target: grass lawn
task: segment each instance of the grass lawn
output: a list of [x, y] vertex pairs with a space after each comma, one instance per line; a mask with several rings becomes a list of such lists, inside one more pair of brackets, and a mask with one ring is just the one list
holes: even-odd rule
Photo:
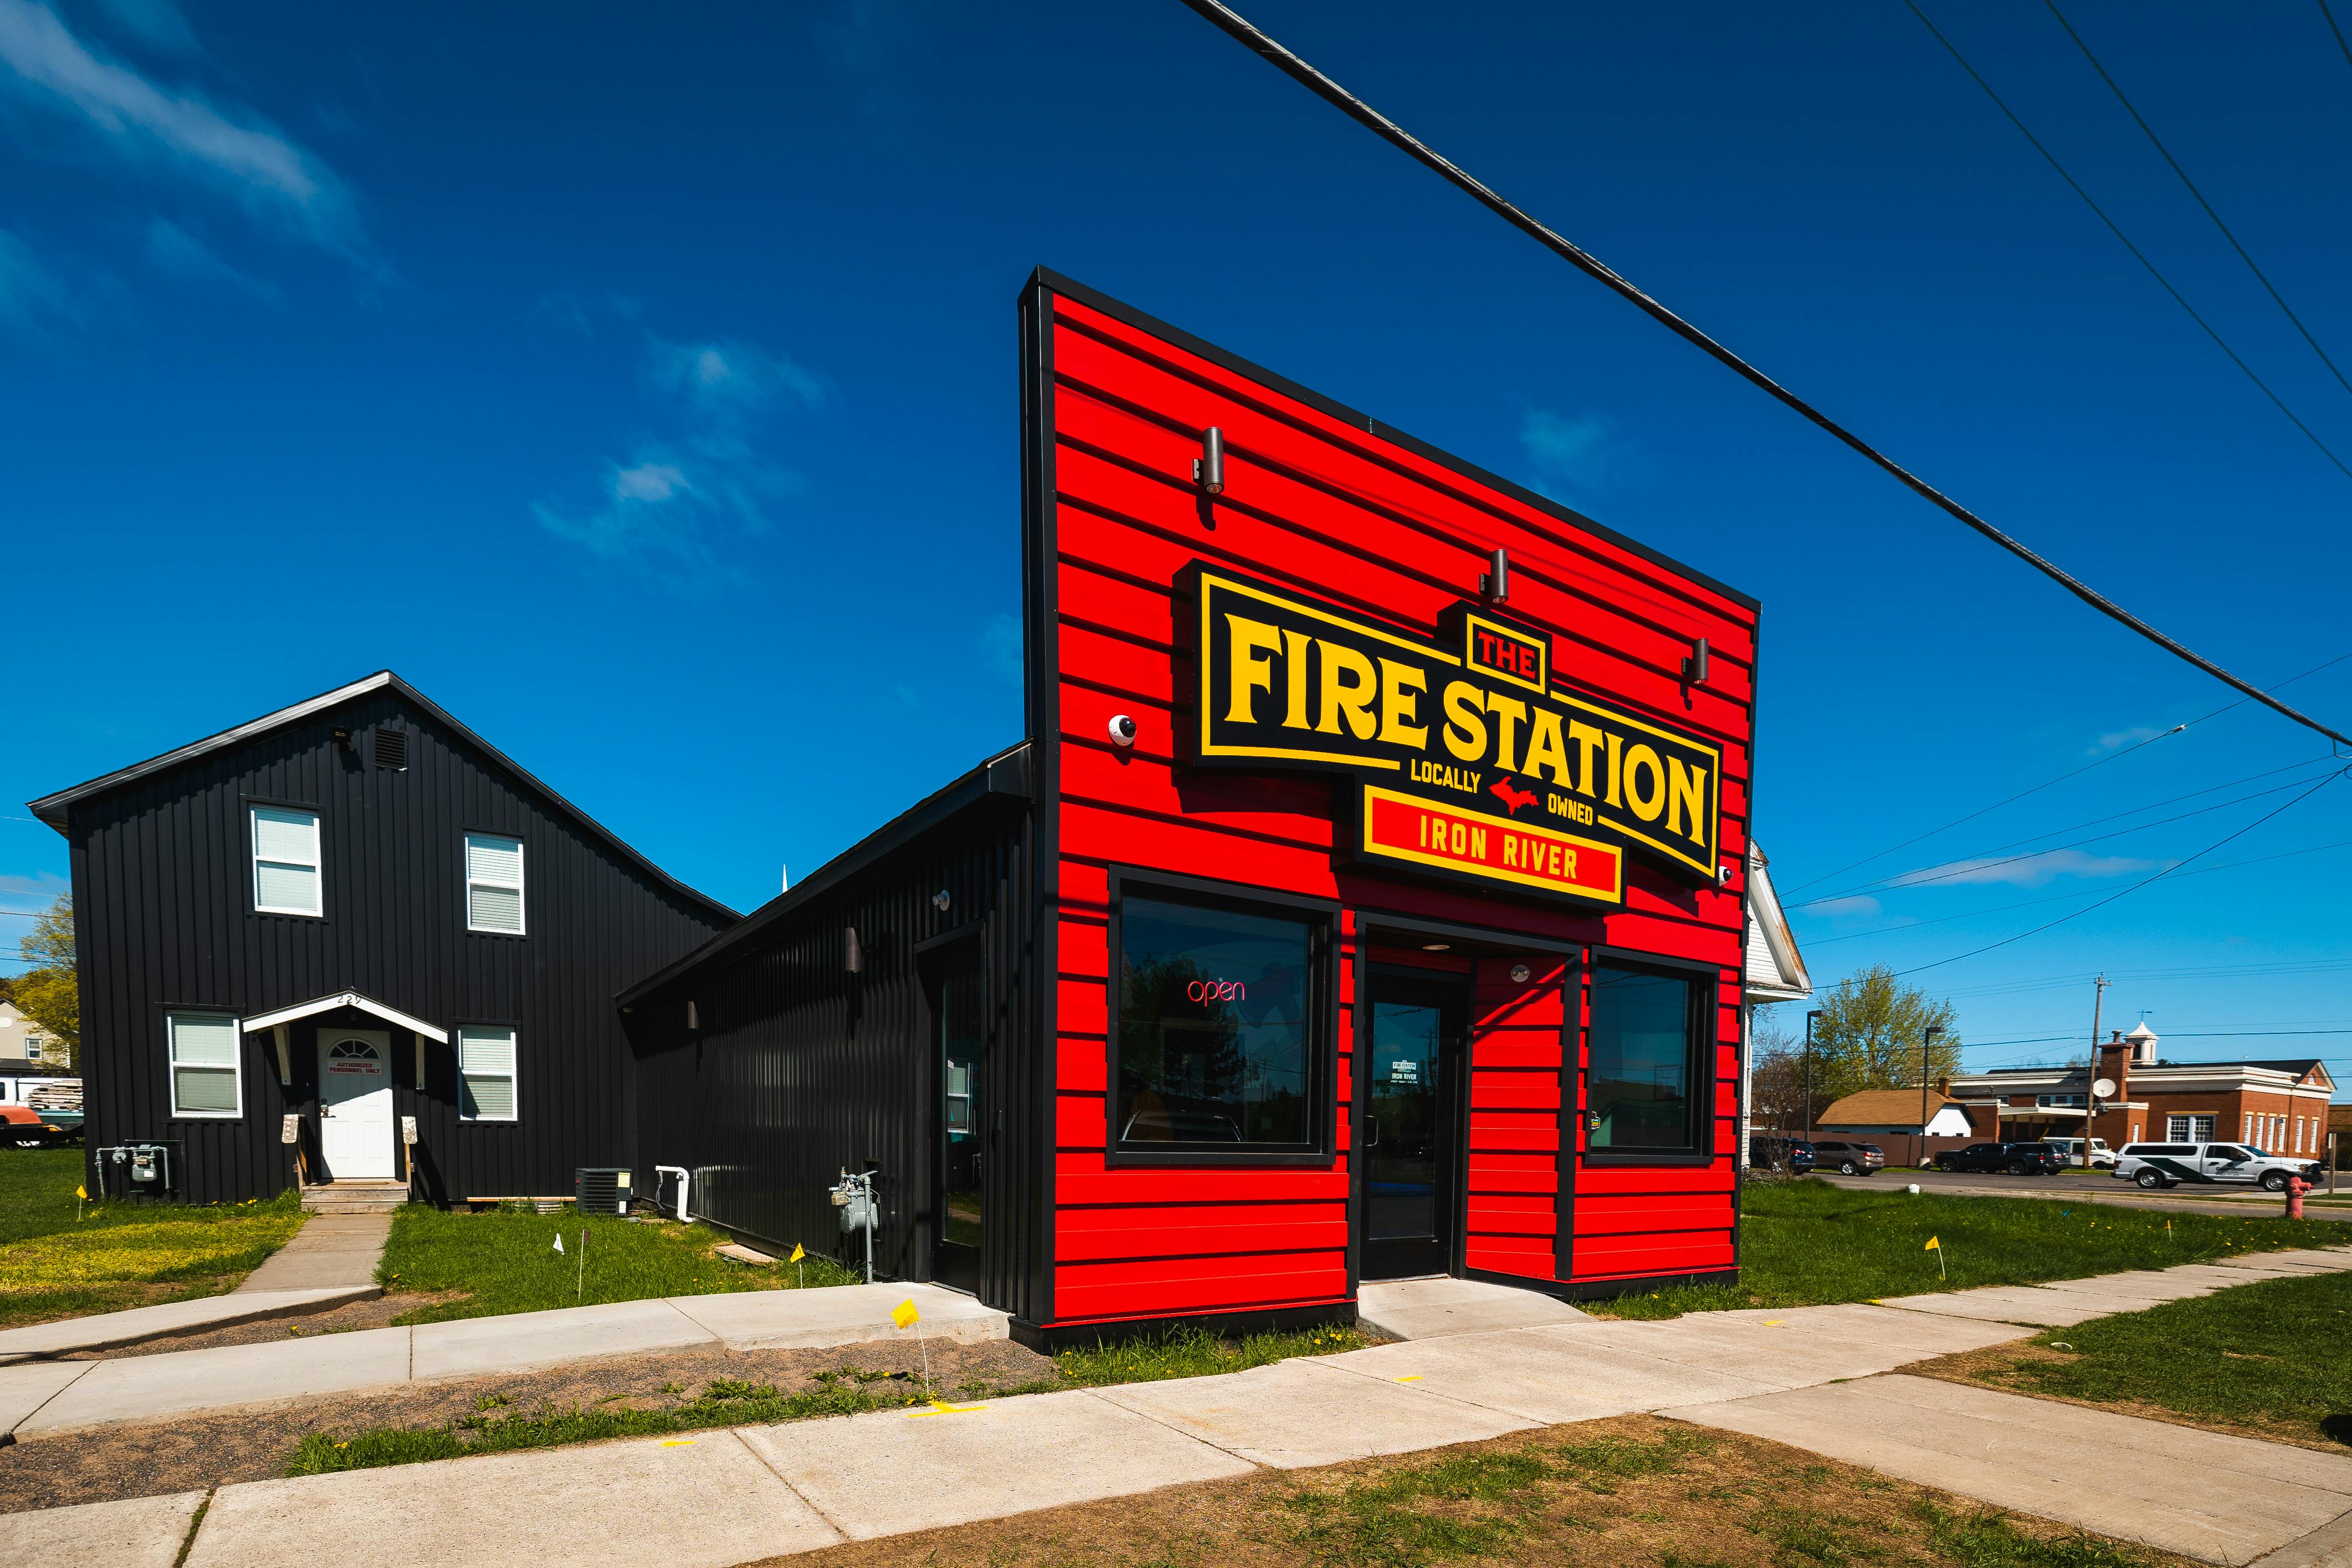
[[[1686, 1287], [1592, 1304], [1590, 1310], [1621, 1317], [1660, 1318], [1695, 1310], [1848, 1302], [1939, 1290], [2073, 1278], [2186, 1263], [2282, 1247], [2341, 1246], [2352, 1240], [2340, 1221], [2286, 1222], [2271, 1212], [2240, 1216], [2160, 1212], [2085, 1203], [1906, 1193], [1899, 1185], [1866, 1191], [1803, 1180], [1750, 1183], [1742, 1192], [1741, 1277], [1738, 1285]], [[1939, 1276], [1937, 1253], [1924, 1247], [1930, 1237], [1939, 1239], [1948, 1275]]]
[[295, 1194], [265, 1203], [204, 1207], [123, 1203], [81, 1206], [73, 1194], [84, 1179], [82, 1149], [0, 1150], [0, 1328], [208, 1296], [227, 1291], [299, 1229], [304, 1218]]
[[[395, 1322], [413, 1323], [681, 1295], [798, 1288], [803, 1276], [808, 1288], [850, 1284], [861, 1278], [829, 1258], [810, 1256], [803, 1265], [751, 1266], [716, 1256], [712, 1249], [730, 1237], [710, 1227], [506, 1209], [476, 1214], [445, 1212], [420, 1204], [398, 1209], [377, 1279], [391, 1290], [464, 1293], [400, 1316]], [[566, 1251], [559, 1255], [552, 1245], [561, 1232]]]
[[2133, 1413], [2168, 1414], [2199, 1424], [2315, 1444], [2352, 1447], [2352, 1275], [2338, 1273], [2259, 1282], [2042, 1333], [2012, 1356], [1980, 1352], [1967, 1372], [1972, 1380], [2021, 1393], [2058, 1396]]
[[811, 1568], [1424, 1568], [1451, 1563], [1572, 1568], [2187, 1568], [2187, 1560], [1983, 1507], [1759, 1439], [1631, 1416], [1519, 1434], [1485, 1443], [1300, 1471], [1275, 1471], [820, 1550], [792, 1560]]

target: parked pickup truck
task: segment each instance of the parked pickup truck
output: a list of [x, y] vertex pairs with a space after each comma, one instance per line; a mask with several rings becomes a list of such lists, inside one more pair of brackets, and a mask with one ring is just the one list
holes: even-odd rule
[[2324, 1168], [2315, 1161], [2272, 1156], [2248, 1146], [2224, 1143], [2128, 1143], [2119, 1152], [2113, 1175], [2148, 1189], [2167, 1188], [2179, 1184], [2256, 1184], [2273, 1193], [2284, 1190], [2290, 1177], [2297, 1174], [2315, 1182], [2324, 1177]]
[[1981, 1142], [1946, 1152], [1936, 1155], [1936, 1167], [1946, 1172], [2003, 1172], [2014, 1175], [2053, 1173], [2063, 1168], [2063, 1159], [2051, 1144], [2038, 1142]]

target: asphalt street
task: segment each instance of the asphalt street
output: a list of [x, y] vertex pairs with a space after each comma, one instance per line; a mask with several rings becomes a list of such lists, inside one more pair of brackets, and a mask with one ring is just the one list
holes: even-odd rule
[[[2097, 1203], [2164, 1211], [2222, 1215], [2242, 1214], [2283, 1215], [2284, 1197], [2265, 1193], [2192, 1195], [2185, 1186], [2152, 1194], [2108, 1176], [1961, 1174], [1890, 1166], [1874, 1176], [1847, 1177], [1832, 1173], [1815, 1173], [1836, 1185], [1862, 1190], [1916, 1183], [1925, 1191], [1958, 1194], [2041, 1198]], [[2352, 1204], [2336, 1205], [2315, 1201], [2306, 1205], [2306, 1218], [2352, 1222]], [[2344, 1195], [2352, 1197], [2352, 1172], [2338, 1176]], [[2325, 1198], [2324, 1185], [2312, 1196]]]

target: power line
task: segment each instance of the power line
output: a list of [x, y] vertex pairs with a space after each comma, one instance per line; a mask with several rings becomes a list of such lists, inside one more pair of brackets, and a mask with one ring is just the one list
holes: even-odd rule
[[2352, 384], [2320, 344], [2155, 132], [2053, 0], [2043, 0], [2047, 7], [2193, 197], [2312, 349], [2348, 394], [2352, 394]]
[[2136, 834], [2294, 789], [2303, 780], [2291, 783], [2134, 826], [2041, 848], [2027, 853], [1993, 858], [1967, 858], [1937, 867], [1924, 868], [1785, 908], [1797, 909], [1863, 895], [1876, 890], [1887, 891], [1927, 886], [1964, 876]]
[[[1801, 891], [1955, 827], [2151, 745], [2242, 706], [2247, 700], [2242, 698], [2221, 707], [2047, 781], [1966, 815], [1937, 827], [1835, 870], [1789, 889], [1790, 892]], [[2265, 689], [2273, 692], [2352, 658], [2352, 652], [2347, 652], [2271, 686]]]
[[1912, 473], [1553, 229], [1542, 224], [1397, 125], [1218, 0], [1182, 0], [1185, 5], [1294, 79], [1430, 169], [1687, 342], [1863, 457], [1926, 500], [2031, 565], [2089, 605], [2214, 678], [2338, 744], [2352, 749], [2352, 738], [2273, 698], [2151, 626]]
[[[1938, 918], [1823, 938], [1807, 938], [1804, 947], [1816, 948], [1836, 942], [1884, 935], [2058, 901], [2092, 897], [2098, 889], [2086, 889]], [[2351, 847], [2351, 839], [2304, 849], [2183, 873], [2182, 878], [2213, 874], [2273, 860]]]
[[1906, 5], [2042, 156], [2134, 257], [2216, 344], [2302, 433], [2347, 478], [2352, 478], [2352, 469], [2297, 416], [2184, 297], [2034, 134], [1913, 0], [1905, 0]]
[[2337, 773], [2317, 782], [2299, 795], [2239, 828], [2185, 859], [2091, 905], [2000, 941], [1948, 958], [1895, 972], [1898, 976], [1920, 973], [2000, 948], [2072, 921], [2126, 897], [2271, 820], [2308, 799], [2345, 775]]
[[2347, 61], [2347, 66], [2352, 66], [2352, 42], [2347, 42], [2345, 33], [2337, 25], [2326, 0], [2316, 0], [2319, 7]]

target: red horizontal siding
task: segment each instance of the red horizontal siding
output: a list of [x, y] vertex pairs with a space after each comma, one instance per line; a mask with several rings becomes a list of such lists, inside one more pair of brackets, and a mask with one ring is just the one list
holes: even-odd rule
[[[1191, 772], [1181, 766], [1193, 704], [1177, 672], [1190, 605], [1176, 584], [1184, 565], [1207, 559], [1428, 637], [1447, 606], [1469, 595], [1496, 544], [1513, 552], [1512, 613], [1551, 629], [1554, 668], [1603, 701], [1711, 738], [1723, 747], [1721, 845], [1735, 857], [1746, 845], [1756, 622], [1747, 607], [1625, 547], [1073, 301], [1055, 301], [1052, 524], [1058, 708], [1045, 733], [1060, 775], [1055, 1320], [1065, 1322], [1259, 1309], [1345, 1299], [1354, 965], [1343, 956], [1334, 1158], [1328, 1167], [1108, 1167], [1107, 873], [1115, 865], [1339, 900], [1348, 936], [1391, 915], [1448, 921], [1717, 964], [1724, 977], [1714, 1100], [1718, 1147], [1727, 1147], [1740, 956], [1741, 883], [1696, 889], [1635, 861], [1621, 910], [1539, 906], [1357, 867], [1342, 849], [1353, 786], [1311, 776]], [[1722, 1267], [1729, 1260], [1732, 1180], [1727, 1159], [1710, 1167], [1591, 1167], [1560, 1145], [1563, 1045], [1582, 1038], [1584, 971], [1533, 954], [1528, 982], [1508, 981], [1509, 958], [1481, 958], [1475, 972], [1464, 1220], [1469, 1268], [1539, 1279], [1555, 1277], [1562, 1161], [1573, 1168], [1576, 1276], [1618, 1278]], [[1229, 481], [1207, 524], [1190, 474], [1202, 427], [1223, 429]], [[1696, 636], [1710, 642], [1710, 681], [1685, 688], [1681, 665]], [[1120, 713], [1139, 726], [1133, 748], [1112, 747], [1106, 728]]]

